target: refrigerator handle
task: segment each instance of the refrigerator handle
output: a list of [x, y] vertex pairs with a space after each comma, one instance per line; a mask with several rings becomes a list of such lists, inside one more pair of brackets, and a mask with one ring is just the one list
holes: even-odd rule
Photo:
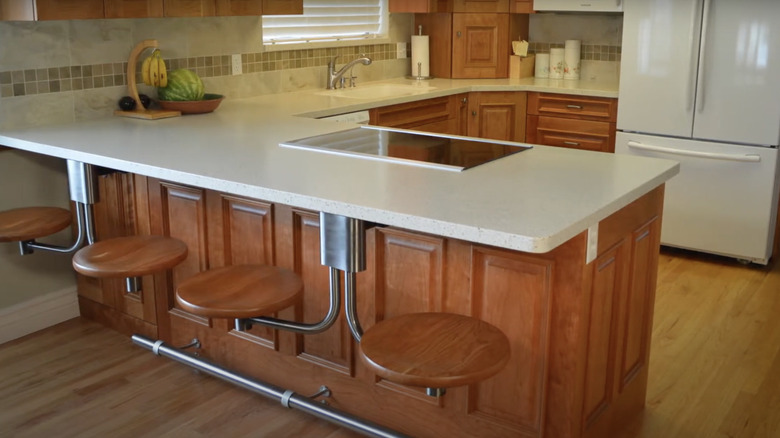
[[666, 153], [676, 155], [731, 161], [746, 162], [760, 162], [761, 158], [760, 155], [748, 154], [726, 154], [694, 151], [658, 146], [648, 145], [635, 141], [629, 141], [626, 145], [630, 148], [648, 151]]
[[705, 76], [706, 69], [705, 64], [707, 40], [707, 34], [710, 9], [711, 4], [710, 0], [704, 0], [704, 11], [703, 16], [700, 49], [698, 72], [698, 87], [696, 107], [698, 112], [702, 112], [704, 108], [704, 93], [706, 85]]
[[691, 15], [691, 20], [689, 40], [690, 54], [690, 58], [688, 74], [688, 80], [686, 92], [687, 100], [687, 111], [692, 111], [694, 105], [696, 94], [696, 69], [699, 52], [696, 50], [699, 46], [699, 40], [696, 33], [697, 27], [697, 18], [700, 18], [699, 11], [700, 0], [695, 0], [694, 9]]

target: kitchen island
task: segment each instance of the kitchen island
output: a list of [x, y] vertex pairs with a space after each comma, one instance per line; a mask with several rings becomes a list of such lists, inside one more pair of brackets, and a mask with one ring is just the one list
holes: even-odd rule
[[[118, 282], [79, 279], [80, 312], [128, 334], [137, 332], [181, 346], [197, 336], [203, 344], [201, 354], [227, 366], [301, 393], [313, 392], [324, 383], [332, 389], [331, 405], [415, 436], [604, 436], [644, 403], [664, 182], [678, 171], [675, 162], [539, 146], [462, 172], [456, 172], [278, 147], [280, 142], [352, 128], [352, 124], [311, 118], [373, 107], [378, 103], [313, 91], [227, 101], [214, 113], [153, 121], [113, 118], [0, 133], [1, 145], [94, 164], [121, 172], [102, 177], [100, 202], [96, 207], [99, 239], [127, 233], [166, 234], [185, 240], [191, 255], [171, 273], [145, 278], [142, 294], [126, 294]], [[420, 389], [402, 387], [378, 379], [357, 361], [355, 346], [343, 321], [321, 335], [303, 336], [257, 328], [244, 333], [234, 332], [230, 321], [200, 319], [177, 308], [170, 287], [198, 271], [227, 264], [262, 262], [295, 269], [305, 280], [303, 301], [277, 316], [314, 323], [327, 309], [327, 269], [319, 265], [318, 211], [353, 217], [382, 225], [368, 231], [368, 270], [358, 275], [358, 311], [366, 327], [383, 318], [415, 311], [446, 311], [474, 315], [501, 328], [511, 340], [512, 358], [502, 373], [476, 386], [451, 390], [444, 398], [430, 398]], [[462, 91], [454, 80], [409, 96], [389, 96], [382, 105]]]

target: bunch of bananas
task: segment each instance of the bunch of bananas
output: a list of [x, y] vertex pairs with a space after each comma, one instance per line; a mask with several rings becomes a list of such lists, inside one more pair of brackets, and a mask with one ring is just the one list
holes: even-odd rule
[[162, 58], [159, 49], [155, 49], [150, 56], [143, 61], [141, 69], [143, 83], [150, 86], [159, 87], [167, 87], [168, 79], [167, 71], [164, 60]]

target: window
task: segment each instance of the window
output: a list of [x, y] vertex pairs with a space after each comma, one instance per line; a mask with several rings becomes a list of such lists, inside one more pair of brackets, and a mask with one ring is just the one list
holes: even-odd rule
[[263, 40], [265, 46], [301, 43], [348, 41], [372, 40], [386, 36], [387, 10], [387, 0], [303, 0], [303, 15], [267, 16], [263, 17]]

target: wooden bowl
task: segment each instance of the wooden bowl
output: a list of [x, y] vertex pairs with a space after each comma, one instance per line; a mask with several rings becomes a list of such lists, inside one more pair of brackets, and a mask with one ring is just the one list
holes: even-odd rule
[[208, 113], [214, 111], [225, 97], [223, 95], [206, 93], [203, 100], [195, 101], [171, 101], [159, 100], [159, 104], [162, 109], [179, 111], [183, 114], [195, 114]]

